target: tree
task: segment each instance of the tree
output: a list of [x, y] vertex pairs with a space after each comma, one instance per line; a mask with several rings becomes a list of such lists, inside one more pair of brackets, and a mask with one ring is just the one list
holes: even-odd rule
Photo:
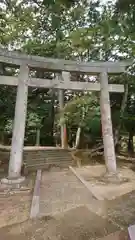
[[[60, 58], [81, 60], [85, 61], [98, 60], [117, 60], [128, 59], [134, 56], [135, 47], [134, 46], [134, 7], [129, 4], [131, 14], [127, 13], [126, 9], [117, 11], [116, 5], [109, 4], [101, 6], [100, 1], [93, 1], [89, 2], [84, 0], [74, 1], [59, 0], [53, 1], [27, 0], [29, 1], [22, 0], [18, 2], [17, 0], [10, 1], [3, 1], [0, 11], [1, 16], [0, 21], [0, 43], [5, 47], [12, 49], [18, 49], [29, 54], [33, 54], [42, 56]], [[26, 144], [35, 144], [35, 135], [32, 139], [32, 134], [36, 135], [36, 118], [40, 123], [41, 134], [40, 139], [40, 144], [54, 144], [53, 135], [56, 130], [55, 118], [54, 117], [55, 113], [58, 108], [57, 91], [46, 89], [35, 89], [29, 90], [28, 114], [26, 134]], [[71, 133], [75, 127], [75, 136], [78, 128], [79, 137], [81, 128], [82, 135], [91, 135], [93, 143], [95, 141], [94, 136], [100, 136], [100, 116], [99, 105], [94, 105], [90, 111], [94, 112], [97, 106], [97, 111], [96, 115], [90, 115], [89, 110], [90, 102], [84, 103], [83, 92], [80, 99], [73, 97], [81, 94], [67, 91], [66, 90], [65, 95], [66, 102], [71, 100], [81, 102], [80, 109], [74, 107], [78, 118], [80, 121], [75, 123], [72, 117], [72, 112], [75, 117], [77, 116], [71, 110], [70, 117], [72, 118], [67, 120]], [[2, 96], [0, 108], [6, 113], [4, 120], [0, 119], [2, 131], [5, 136], [5, 129], [8, 129], [8, 135], [10, 126], [13, 119], [15, 95], [14, 88], [3, 87], [0, 91]], [[122, 95], [112, 94], [110, 96], [112, 108], [112, 115], [115, 120], [116, 126], [118, 126], [119, 120]], [[132, 81], [129, 76], [127, 82], [133, 87], [129, 87], [129, 95], [125, 112], [128, 112], [131, 107], [131, 100], [135, 93], [134, 82], [134, 67], [130, 72], [132, 76]], [[52, 73], [44, 71], [41, 69], [36, 72], [31, 72], [32, 76], [51, 79], [55, 76]], [[78, 75], [76, 73], [71, 76], [72, 80], [77, 79], [80, 81], [91, 81], [90, 76]], [[115, 77], [111, 76], [108, 81], [111, 83], [122, 83], [125, 75]], [[10, 71], [6, 68], [2, 66], [4, 72], [0, 74], [13, 75], [17, 73], [10, 68]], [[99, 99], [97, 94], [93, 94], [89, 96], [93, 96]], [[4, 128], [5, 123], [6, 118], [8, 127]], [[94, 78], [94, 81], [98, 81], [98, 78]], [[12, 102], [7, 96], [11, 96]], [[85, 120], [81, 117], [85, 114]], [[121, 123], [121, 129], [125, 128]], [[5, 109], [8, 104], [9, 110]], [[126, 131], [130, 132], [127, 126]], [[125, 115], [130, 118], [129, 114]], [[125, 121], [123, 116], [122, 122]], [[132, 121], [132, 126], [135, 124]], [[131, 120], [129, 124], [131, 127]], [[84, 111], [88, 108], [88, 111]]]
[[92, 133], [93, 129], [91, 125], [93, 118], [96, 118], [96, 116], [100, 116], [99, 104], [96, 96], [93, 95], [95, 94], [91, 94], [87, 93], [88, 94], [82, 94], [82, 96], [76, 96], [66, 104], [63, 110], [63, 112], [61, 112], [58, 118], [59, 119], [61, 119], [61, 114], [62, 116], [64, 111], [64, 118], [68, 126], [68, 128], [73, 129], [74, 127], [76, 137], [74, 138], [75, 146], [77, 149], [80, 145], [81, 143], [81, 135], [83, 139], [84, 132], [90, 133], [90, 130]]

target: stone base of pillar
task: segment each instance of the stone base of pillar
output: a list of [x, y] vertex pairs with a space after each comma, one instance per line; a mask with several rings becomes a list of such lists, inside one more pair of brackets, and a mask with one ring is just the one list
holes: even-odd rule
[[1, 184], [8, 188], [17, 188], [15, 189], [21, 188], [22, 184], [24, 184], [25, 180], [25, 177], [24, 176], [20, 176], [20, 177], [14, 179], [6, 178], [1, 179]]
[[120, 184], [130, 181], [129, 180], [128, 178], [124, 178], [120, 173], [110, 173], [106, 172], [100, 179], [100, 181], [104, 182], [105, 183]]

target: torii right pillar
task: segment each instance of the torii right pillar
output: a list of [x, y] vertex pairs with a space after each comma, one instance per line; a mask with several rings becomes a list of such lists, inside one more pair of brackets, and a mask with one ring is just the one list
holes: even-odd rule
[[100, 81], [101, 87], [100, 104], [101, 116], [102, 128], [102, 132], [104, 148], [104, 156], [106, 165], [107, 173], [107, 174], [112, 175], [116, 174], [117, 172], [116, 160], [115, 151], [114, 141], [113, 134], [112, 123], [111, 116], [111, 112], [110, 101], [108, 83], [108, 75], [106, 71], [100, 73]]
[[[67, 137], [66, 124], [62, 122], [61, 123], [60, 129], [61, 133], [61, 147], [64, 149], [68, 147], [67, 141]], [[64, 105], [64, 90], [63, 89], [59, 89], [59, 103], [60, 111], [63, 111]], [[62, 120], [63, 122], [63, 119]]]

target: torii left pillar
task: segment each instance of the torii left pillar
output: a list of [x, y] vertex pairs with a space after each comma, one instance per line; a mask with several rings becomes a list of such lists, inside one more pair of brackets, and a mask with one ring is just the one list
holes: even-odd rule
[[28, 87], [29, 71], [29, 69], [27, 65], [24, 65], [20, 66], [20, 71], [18, 83], [17, 92], [16, 103], [15, 110], [15, 114], [13, 130], [12, 141], [10, 157], [9, 165], [8, 178], [6, 179], [1, 179], [2, 183], [8, 184], [21, 183], [24, 179], [25, 178], [21, 176], [21, 171], [23, 156], [24, 137], [25, 133], [25, 126], [27, 110]]

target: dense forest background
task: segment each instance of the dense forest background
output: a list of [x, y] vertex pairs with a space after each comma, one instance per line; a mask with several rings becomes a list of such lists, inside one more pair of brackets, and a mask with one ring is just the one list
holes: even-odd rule
[[[127, 60], [134, 59], [135, 51], [135, 4], [134, 0], [117, 0], [115, 3], [110, 1], [109, 2], [92, 0], [90, 1], [82, 0], [4, 0], [0, 4], [0, 46], [8, 49], [46, 57], [60, 58], [85, 61], [93, 61], [100, 60], [104, 61]], [[99, 94], [94, 92], [77, 92], [65, 91], [65, 106], [63, 112], [59, 112], [58, 92], [53, 89], [45, 89], [29, 88], [29, 92], [27, 121], [25, 137], [25, 145], [54, 145], [60, 142], [60, 125], [62, 121], [67, 125], [68, 143], [72, 147], [75, 142], [78, 130], [81, 129], [80, 140], [80, 147], [84, 148], [88, 147], [91, 148], [98, 142], [102, 142], [100, 111], [99, 100]], [[123, 83], [125, 86], [125, 94], [110, 94], [113, 126], [114, 134], [117, 138], [117, 142], [121, 138], [123, 148], [128, 150], [131, 155], [134, 151], [135, 119], [135, 68], [133, 63], [124, 75], [109, 77], [109, 83]], [[2, 86], [1, 84], [0, 89], [0, 143], [7, 145], [11, 144], [12, 130], [14, 115], [16, 92], [16, 87]], [[16, 72], [0, 63], [0, 75], [15, 75]], [[36, 73], [36, 77], [49, 78], [53, 78], [51, 73], [40, 71]], [[77, 76], [76, 74], [71, 77], [80, 80], [87, 76]]]

